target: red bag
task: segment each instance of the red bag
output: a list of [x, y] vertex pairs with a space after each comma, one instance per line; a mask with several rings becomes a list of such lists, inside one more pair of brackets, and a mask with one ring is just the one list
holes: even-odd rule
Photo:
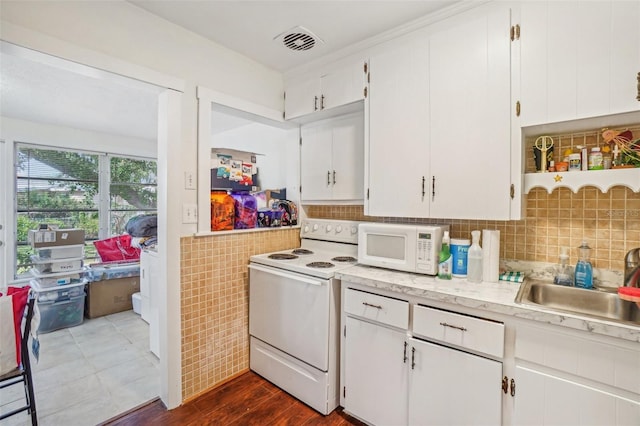
[[[9, 286], [5, 295], [0, 294], [3, 299], [1, 313], [3, 326], [1, 335], [3, 340], [0, 344], [0, 354], [2, 354], [2, 360], [0, 367], [0, 375], [17, 368], [21, 363], [21, 341], [22, 337], [21, 326], [25, 308], [26, 307], [30, 288], [29, 286], [21, 287], [15, 287]], [[11, 361], [7, 356], [16, 356]], [[3, 341], [8, 338], [14, 341]], [[6, 345], [11, 345], [9, 350]]]
[[107, 262], [133, 260], [139, 260], [141, 250], [135, 247], [131, 247], [131, 236], [127, 234], [121, 235], [102, 240], [94, 241], [94, 245], [100, 256], [102, 262]]

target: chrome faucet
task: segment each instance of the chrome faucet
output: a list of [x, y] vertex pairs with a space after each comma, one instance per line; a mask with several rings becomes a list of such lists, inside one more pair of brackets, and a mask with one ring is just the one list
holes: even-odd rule
[[640, 248], [636, 248], [631, 250], [626, 254], [625, 259], [624, 282], [624, 286], [631, 287], [640, 287]]

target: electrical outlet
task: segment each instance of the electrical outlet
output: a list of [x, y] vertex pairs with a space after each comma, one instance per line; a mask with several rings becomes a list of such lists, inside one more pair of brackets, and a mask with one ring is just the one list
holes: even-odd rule
[[196, 179], [193, 172], [188, 171], [184, 173], [185, 179], [185, 189], [191, 190], [195, 190], [196, 188]]
[[183, 223], [187, 224], [196, 223], [197, 223], [197, 204], [183, 204]]

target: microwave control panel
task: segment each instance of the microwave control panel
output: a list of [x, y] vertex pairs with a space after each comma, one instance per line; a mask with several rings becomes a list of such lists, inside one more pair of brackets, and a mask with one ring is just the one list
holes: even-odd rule
[[422, 269], [429, 270], [433, 267], [433, 262], [435, 261], [434, 254], [434, 241], [433, 234], [429, 232], [417, 232], [417, 257], [416, 266], [418, 270]]

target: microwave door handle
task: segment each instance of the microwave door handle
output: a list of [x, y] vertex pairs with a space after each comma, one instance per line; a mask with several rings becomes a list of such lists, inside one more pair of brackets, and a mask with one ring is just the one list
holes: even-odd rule
[[286, 278], [292, 279], [316, 286], [322, 286], [323, 282], [298, 275], [290, 274], [276, 270], [276, 269], [267, 268], [254, 264], [250, 264], [248, 268], [278, 276]]

